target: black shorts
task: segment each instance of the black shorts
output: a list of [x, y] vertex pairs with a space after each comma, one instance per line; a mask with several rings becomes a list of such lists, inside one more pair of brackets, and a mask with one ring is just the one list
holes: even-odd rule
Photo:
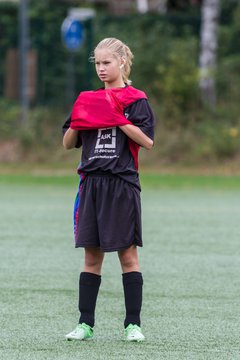
[[93, 174], [87, 175], [79, 189], [79, 193], [75, 215], [75, 247], [98, 247], [104, 252], [117, 251], [131, 246], [132, 245], [142, 246], [141, 211], [140, 190], [134, 186], [116, 176], [107, 173], [105, 174]]

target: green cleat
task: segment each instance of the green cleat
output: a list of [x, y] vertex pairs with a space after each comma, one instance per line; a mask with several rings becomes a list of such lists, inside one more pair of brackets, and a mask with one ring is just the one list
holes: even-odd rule
[[144, 335], [143, 335], [140, 327], [136, 325], [130, 324], [129, 324], [125, 330], [125, 334], [127, 342], [128, 341], [133, 341], [140, 342], [145, 340], [145, 339]]
[[92, 328], [88, 325], [84, 323], [80, 323], [82, 324], [78, 324], [76, 328], [71, 332], [65, 336], [67, 340], [71, 341], [72, 340], [84, 340], [89, 339], [93, 337], [93, 328]]

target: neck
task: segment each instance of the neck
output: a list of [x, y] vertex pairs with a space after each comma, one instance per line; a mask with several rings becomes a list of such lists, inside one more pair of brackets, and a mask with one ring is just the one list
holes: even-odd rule
[[105, 83], [105, 89], [118, 88], [123, 88], [125, 87], [125, 83], [122, 81], [116, 81], [118, 82], [109, 83]]

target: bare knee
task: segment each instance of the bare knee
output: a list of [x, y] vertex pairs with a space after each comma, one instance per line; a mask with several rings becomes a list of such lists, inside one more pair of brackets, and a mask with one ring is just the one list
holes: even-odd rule
[[85, 251], [85, 258], [84, 271], [87, 272], [98, 274], [102, 273], [101, 272], [101, 269], [104, 256], [104, 254], [98, 249], [93, 248], [93, 249], [86, 248]]
[[98, 257], [90, 256], [86, 256], [85, 259], [85, 266], [87, 266], [89, 268], [94, 268], [100, 265], [100, 262]]
[[122, 269], [123, 273], [128, 272], [135, 271], [139, 271], [139, 264], [137, 251], [136, 247], [132, 247], [118, 252], [118, 254]]

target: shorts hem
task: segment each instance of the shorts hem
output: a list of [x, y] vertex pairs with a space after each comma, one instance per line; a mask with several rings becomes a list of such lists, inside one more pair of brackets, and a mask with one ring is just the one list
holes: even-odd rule
[[143, 247], [143, 244], [131, 243], [133, 244], [126, 245], [126, 246], [111, 248], [103, 248], [99, 246], [95, 245], [87, 244], [75, 245], [75, 248], [100, 248], [101, 251], [105, 253], [106, 252], [114, 252], [126, 249], [134, 245], [139, 247]]

